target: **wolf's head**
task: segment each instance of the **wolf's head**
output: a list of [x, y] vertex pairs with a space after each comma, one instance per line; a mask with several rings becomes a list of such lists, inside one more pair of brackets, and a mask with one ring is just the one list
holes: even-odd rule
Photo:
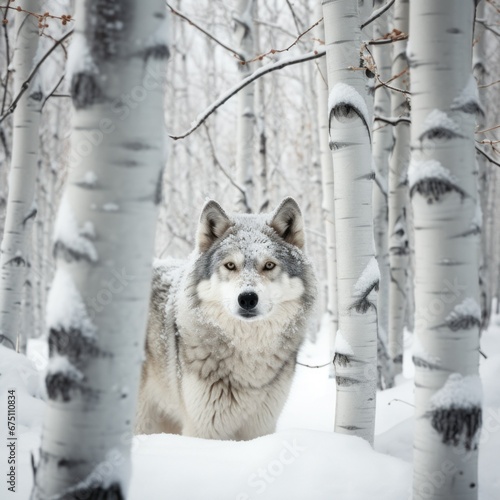
[[309, 309], [314, 299], [314, 280], [310, 263], [302, 252], [305, 240], [302, 215], [296, 202], [291, 198], [286, 198], [273, 213], [260, 215], [238, 214], [228, 215], [215, 200], [207, 202], [201, 214], [197, 237], [197, 248], [199, 256], [196, 262], [192, 285], [197, 304], [207, 320], [223, 327], [228, 321], [253, 322], [268, 320], [285, 323]]

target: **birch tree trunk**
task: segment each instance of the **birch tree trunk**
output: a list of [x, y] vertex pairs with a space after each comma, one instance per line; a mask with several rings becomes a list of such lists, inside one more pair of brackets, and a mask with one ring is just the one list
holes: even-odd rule
[[[39, 146], [38, 138], [42, 97], [41, 87], [35, 81], [22, 96], [14, 112], [13, 146], [4, 232], [0, 252], [0, 343], [15, 348], [18, 332], [23, 292], [23, 286], [28, 268], [28, 257], [26, 253], [26, 243], [31, 234], [32, 224], [28, 222], [36, 215], [35, 192]], [[37, 17], [17, 11], [15, 30], [16, 38], [13, 64], [14, 68], [14, 95], [18, 94], [32, 69], [37, 51], [39, 38]], [[22, 0], [16, 5], [29, 12], [39, 12], [41, 8], [39, 0]]]
[[[390, 275], [388, 237], [388, 176], [389, 154], [393, 146], [392, 126], [379, 122], [373, 128], [373, 156], [375, 180], [373, 187], [374, 238], [377, 260], [380, 271], [380, 281], [377, 302], [378, 330], [378, 354], [377, 358], [378, 370], [378, 385], [380, 389], [392, 387], [394, 382], [394, 376], [392, 362], [388, 352], [389, 310], [389, 295]], [[379, 78], [386, 83], [391, 76], [391, 65], [390, 48], [386, 45], [373, 45], [373, 53]], [[390, 94], [388, 89], [381, 85], [376, 88], [374, 98], [374, 111], [376, 115], [385, 116], [390, 116]], [[375, 39], [384, 36], [388, 31], [387, 14], [379, 17], [374, 23], [373, 35]], [[384, 0], [378, 0], [374, 3], [376, 8], [382, 7]]]
[[[335, 335], [338, 328], [337, 283], [335, 228], [334, 195], [334, 183], [332, 155], [329, 149], [328, 112], [328, 87], [326, 62], [324, 58], [320, 58], [317, 62], [316, 84], [317, 90], [318, 114], [318, 124], [321, 166], [323, 219], [325, 225], [326, 247], [327, 293], [327, 309], [329, 329], [332, 351], [335, 344]], [[318, 28], [316, 32], [319, 39], [324, 39], [324, 31]], [[319, 8], [317, 17], [321, 18], [321, 5], [318, 1]]]
[[471, 73], [472, 33], [475, 2], [420, 0], [410, 2], [410, 26], [411, 38], [408, 54], [411, 69], [412, 115], [412, 157], [409, 173], [409, 183], [414, 213], [416, 272], [415, 278], [416, 334], [414, 352], [416, 419], [414, 439], [414, 499], [467, 500], [476, 499], [478, 490], [477, 471], [478, 438], [481, 425], [481, 385], [478, 375], [479, 328], [481, 315], [478, 299], [477, 221], [476, 216], [478, 200], [475, 173], [474, 131], [475, 113], [481, 112], [476, 83]]
[[47, 304], [50, 358], [45, 382], [49, 399], [45, 416], [40, 453], [32, 499], [67, 498], [126, 499], [130, 468], [130, 447], [147, 315], [157, 206], [160, 201], [165, 138], [162, 83], [164, 62], [169, 55], [165, 6], [161, 0], [139, 0], [123, 3], [106, 0], [77, 2], [75, 35], [70, 48], [68, 68], [74, 112], [71, 141], [70, 172], [54, 229], [54, 246], [57, 268]]
[[[240, 91], [238, 97], [238, 111], [236, 157], [237, 182], [244, 192], [237, 191], [236, 208], [242, 212], [251, 212], [253, 208], [253, 173], [254, 167], [253, 162], [255, 116], [254, 109], [254, 84], [252, 83]], [[240, 52], [245, 64], [238, 63], [242, 79], [248, 76], [251, 72], [249, 61], [254, 56], [254, 26], [253, 22], [254, 0], [238, 0], [238, 6], [235, 18], [235, 32], [239, 45]]]
[[329, 98], [329, 132], [334, 170], [335, 220], [337, 259], [339, 325], [336, 340], [335, 363], [337, 391], [335, 422], [336, 432], [359, 436], [373, 443], [376, 387], [377, 326], [375, 290], [379, 281], [378, 266], [375, 259], [373, 246], [371, 144], [372, 105], [367, 88], [367, 71], [359, 71], [361, 42], [360, 19], [357, 0], [322, 0], [327, 52]]
[[[394, 370], [396, 374], [402, 373], [403, 351], [403, 334], [405, 322], [407, 283], [408, 279], [409, 247], [407, 217], [408, 195], [407, 173], [410, 157], [410, 127], [408, 122], [400, 122], [394, 126], [394, 142], [389, 167], [389, 243], [390, 265], [390, 287], [389, 342], [389, 350], [394, 366]], [[406, 91], [409, 86], [409, 79], [406, 52], [406, 40], [393, 42], [393, 57], [392, 72], [393, 76], [400, 75], [390, 82], [392, 87]], [[408, 24], [409, 0], [396, 0], [394, 10], [393, 27], [401, 32], [408, 33], [409, 23]], [[391, 116], [398, 117], [409, 117], [409, 112], [408, 96], [401, 92], [391, 91]]]

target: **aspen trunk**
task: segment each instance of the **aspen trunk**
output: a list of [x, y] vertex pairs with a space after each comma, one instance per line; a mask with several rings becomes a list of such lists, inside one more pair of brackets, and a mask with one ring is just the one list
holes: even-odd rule
[[124, 3], [98, 0], [77, 3], [75, 32], [70, 49], [68, 68], [74, 112], [71, 141], [70, 172], [54, 229], [54, 249], [57, 267], [47, 304], [50, 358], [45, 382], [49, 399], [45, 416], [40, 453], [32, 499], [67, 498], [126, 499], [130, 470], [130, 449], [148, 307], [157, 206], [161, 198], [161, 175], [164, 158], [163, 65], [169, 54], [165, 5], [159, 0], [138, 0]]
[[[237, 183], [245, 193], [237, 192], [236, 207], [240, 212], [253, 212], [253, 192], [254, 186], [253, 177], [254, 163], [253, 159], [255, 115], [254, 108], [254, 84], [252, 83], [240, 91], [238, 97], [238, 109], [236, 159]], [[238, 0], [238, 8], [235, 17], [235, 29], [236, 37], [239, 43], [239, 50], [244, 59], [244, 64], [238, 63], [242, 78], [247, 77], [251, 72], [249, 61], [254, 56], [254, 29], [253, 22], [254, 0]]]
[[[24, 284], [28, 270], [28, 257], [26, 253], [26, 243], [31, 234], [32, 225], [29, 221], [36, 216], [35, 191], [39, 145], [38, 140], [42, 97], [41, 87], [34, 81], [21, 98], [14, 112], [13, 141], [12, 161], [9, 176], [9, 188], [6, 209], [6, 218], [0, 252], [0, 342], [15, 349], [18, 333]], [[17, 95], [33, 68], [39, 40], [37, 17], [17, 11], [16, 16], [14, 65], [14, 94]], [[18, 6], [29, 12], [39, 12], [41, 7], [39, 0], [22, 0]]]
[[[408, 55], [411, 72], [412, 110], [412, 157], [409, 172], [409, 186], [413, 207], [415, 231], [415, 302], [416, 308], [414, 357], [416, 418], [414, 440], [414, 473], [413, 496], [414, 500], [429, 499], [475, 500], [478, 492], [477, 471], [478, 440], [481, 423], [481, 385], [478, 375], [479, 328], [481, 316], [478, 288], [478, 224], [476, 215], [478, 202], [475, 168], [474, 133], [475, 113], [482, 112], [478, 98], [476, 83], [471, 73], [474, 2], [420, 0], [410, 2], [410, 26], [411, 38]], [[434, 480], [437, 471], [440, 481]]]
[[329, 132], [334, 170], [335, 220], [337, 259], [339, 325], [337, 334], [335, 363], [337, 390], [335, 421], [335, 431], [359, 436], [373, 443], [377, 371], [376, 367], [377, 347], [376, 287], [379, 281], [378, 266], [374, 256], [372, 207], [372, 168], [371, 145], [372, 104], [368, 95], [366, 71], [359, 71], [361, 42], [360, 18], [357, 0], [322, 0], [327, 52], [329, 98]]
[[[394, 143], [390, 159], [389, 172], [389, 244], [390, 266], [390, 303], [389, 326], [389, 350], [394, 366], [395, 374], [402, 373], [403, 349], [403, 333], [405, 324], [409, 255], [409, 247], [407, 217], [408, 196], [407, 173], [410, 157], [410, 127], [408, 122], [400, 122], [394, 128]], [[393, 55], [392, 74], [400, 76], [391, 81], [391, 86], [406, 91], [409, 86], [409, 79], [406, 52], [406, 41], [397, 41], [392, 44], [393, 48]], [[393, 24], [394, 28], [404, 33], [408, 33], [408, 24], [409, 0], [396, 0], [395, 4]], [[398, 117], [409, 117], [409, 112], [408, 96], [401, 92], [391, 91], [391, 116]]]

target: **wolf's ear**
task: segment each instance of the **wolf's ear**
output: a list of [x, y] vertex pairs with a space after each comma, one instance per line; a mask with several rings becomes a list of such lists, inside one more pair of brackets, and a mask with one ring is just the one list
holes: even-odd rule
[[217, 239], [221, 237], [232, 224], [229, 218], [219, 204], [213, 200], [209, 200], [205, 205], [202, 211], [200, 218], [197, 236], [197, 242], [199, 251], [203, 253], [208, 250]]
[[299, 206], [293, 198], [289, 197], [284, 199], [272, 215], [269, 224], [285, 241], [302, 249], [305, 243], [305, 239], [302, 215]]

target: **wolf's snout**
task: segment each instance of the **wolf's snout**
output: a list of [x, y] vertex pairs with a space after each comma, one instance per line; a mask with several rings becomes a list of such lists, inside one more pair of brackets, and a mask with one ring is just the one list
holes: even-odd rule
[[245, 293], [241, 293], [238, 297], [238, 302], [241, 308], [246, 309], [244, 310], [250, 311], [256, 307], [258, 303], [258, 295], [254, 292], [243, 292]]

